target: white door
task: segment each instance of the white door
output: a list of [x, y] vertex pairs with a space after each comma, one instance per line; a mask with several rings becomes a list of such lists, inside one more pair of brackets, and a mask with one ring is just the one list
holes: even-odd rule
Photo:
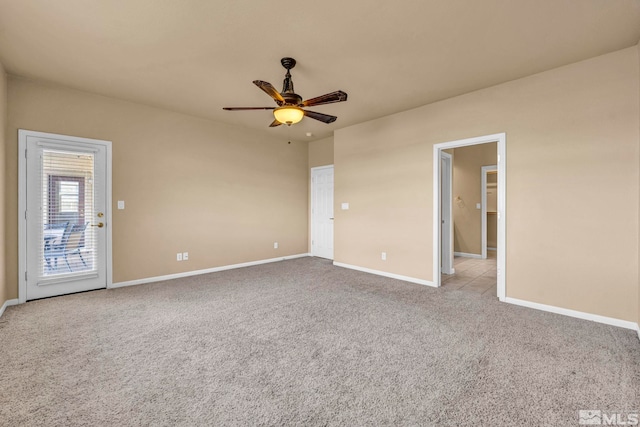
[[444, 274], [454, 274], [453, 261], [453, 230], [452, 207], [452, 156], [445, 152], [441, 151], [441, 179], [442, 187], [440, 195], [441, 215], [441, 272]]
[[22, 205], [25, 209], [25, 218], [21, 238], [24, 271], [25, 294], [20, 299], [29, 300], [90, 290], [105, 288], [108, 282], [107, 271], [107, 231], [109, 224], [108, 195], [108, 161], [110, 142], [20, 130], [20, 146], [26, 158], [21, 186], [25, 193]]
[[311, 251], [312, 255], [324, 258], [333, 259], [333, 225], [334, 219], [333, 210], [334, 170], [333, 166], [311, 168], [311, 215], [312, 219], [311, 224]]

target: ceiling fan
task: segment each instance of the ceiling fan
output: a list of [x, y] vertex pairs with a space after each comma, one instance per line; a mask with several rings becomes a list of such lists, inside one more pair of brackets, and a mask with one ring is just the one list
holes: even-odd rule
[[284, 124], [290, 126], [300, 121], [305, 116], [328, 124], [334, 122], [338, 117], [330, 115], [302, 109], [302, 107], [308, 107], [333, 103], [347, 101], [347, 93], [341, 91], [337, 91], [303, 101], [301, 96], [295, 93], [290, 71], [296, 64], [296, 60], [292, 58], [287, 57], [281, 59], [281, 64], [287, 71], [284, 81], [282, 92], [278, 92], [270, 83], [259, 80], [254, 80], [253, 83], [273, 98], [278, 107], [225, 107], [224, 110], [234, 111], [247, 110], [273, 110], [275, 119], [269, 126], [274, 127]]

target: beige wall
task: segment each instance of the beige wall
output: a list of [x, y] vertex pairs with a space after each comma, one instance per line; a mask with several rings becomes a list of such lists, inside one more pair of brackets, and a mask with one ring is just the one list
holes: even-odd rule
[[2, 194], [0, 197], [0, 243], [0, 274], [0, 308], [7, 300], [12, 298], [12, 289], [8, 286], [5, 253], [7, 217], [6, 214], [7, 207], [11, 205], [6, 202], [6, 191], [4, 191], [5, 183], [5, 168], [7, 140], [5, 138], [5, 131], [7, 124], [7, 76], [1, 62], [0, 64], [0, 189], [2, 189]]
[[[637, 315], [638, 331], [638, 335], [640, 338], [640, 278], [639, 276], [638, 289], [638, 311]], [[639, 62], [640, 62], [640, 40], [637, 45], [637, 50]], [[640, 67], [639, 65], [638, 77], [639, 75], [639, 81], [640, 79]], [[640, 87], [639, 90], [639, 96], [638, 101], [640, 104]], [[640, 258], [639, 260], [639, 270], [640, 268]], [[639, 218], [639, 224], [640, 222], [640, 216]], [[640, 111], [640, 106], [639, 109]]]
[[[507, 136], [506, 188], [507, 192], [506, 293], [510, 297], [636, 322], [638, 318], [638, 265], [639, 135], [640, 131], [638, 49], [633, 47], [560, 68], [336, 131], [334, 136], [336, 176], [335, 203], [350, 202], [350, 211], [335, 210], [335, 261], [432, 281], [432, 160], [433, 144], [505, 131]], [[380, 261], [380, 251], [387, 251], [388, 261]], [[609, 220], [613, 208], [617, 220]]]
[[482, 166], [497, 165], [497, 143], [488, 143], [454, 149], [453, 174], [453, 197], [454, 251], [463, 253], [480, 255], [482, 251], [482, 211], [476, 208], [476, 204], [482, 201], [481, 180], [482, 175], [481, 170]]
[[333, 137], [326, 138], [314, 141], [308, 143], [309, 157], [309, 168], [317, 167], [321, 166], [332, 165], [334, 160], [334, 144]]
[[487, 248], [497, 248], [498, 244], [497, 239], [497, 228], [498, 224], [496, 211], [491, 213], [487, 213]]
[[[118, 282], [302, 253], [307, 253], [307, 196], [308, 152], [307, 143], [293, 142], [289, 145], [284, 139], [267, 137], [262, 133], [132, 103], [9, 77], [8, 162], [6, 192], [9, 206], [17, 205], [17, 132], [18, 128], [108, 140], [113, 141], [113, 278]], [[9, 298], [17, 298], [17, 213], [11, 208], [7, 213], [9, 227], [7, 231]], [[176, 252], [189, 251], [189, 262], [176, 262]], [[126, 210], [116, 210], [116, 200], [126, 201]], [[272, 248], [277, 240], [280, 249]]]

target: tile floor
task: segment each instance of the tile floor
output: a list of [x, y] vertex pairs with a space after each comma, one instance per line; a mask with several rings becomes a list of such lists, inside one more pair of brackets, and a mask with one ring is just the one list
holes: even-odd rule
[[442, 275], [442, 287], [449, 290], [454, 289], [476, 293], [484, 297], [497, 297], [497, 268], [496, 251], [488, 251], [488, 256], [486, 260], [480, 259], [461, 257], [456, 256], [454, 259], [454, 265], [455, 273], [452, 275]]

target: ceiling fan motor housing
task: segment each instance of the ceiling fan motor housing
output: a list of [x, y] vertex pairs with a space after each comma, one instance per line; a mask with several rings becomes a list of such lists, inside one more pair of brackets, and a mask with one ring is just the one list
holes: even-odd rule
[[288, 92], [290, 93], [284, 92], [281, 94], [285, 101], [285, 105], [291, 105], [300, 106], [302, 102], [302, 97], [294, 93]]

